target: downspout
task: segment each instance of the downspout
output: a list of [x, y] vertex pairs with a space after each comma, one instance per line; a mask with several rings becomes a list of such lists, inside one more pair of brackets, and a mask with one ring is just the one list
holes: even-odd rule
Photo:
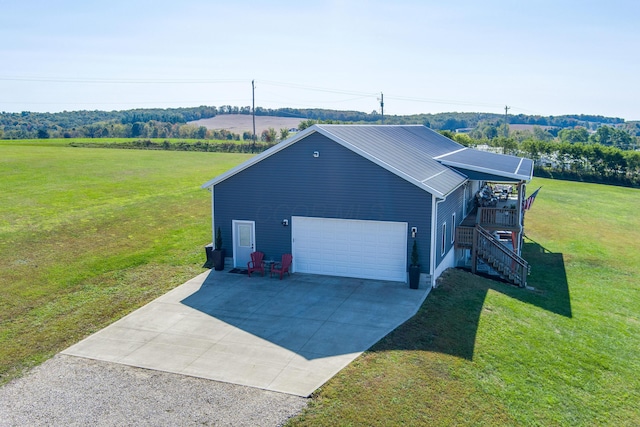
[[437, 212], [438, 205], [442, 202], [446, 200], [446, 197], [442, 198], [438, 198], [432, 195], [432, 213], [431, 236], [431, 244], [430, 268], [431, 288], [435, 287], [435, 276], [437, 249], [437, 216]]

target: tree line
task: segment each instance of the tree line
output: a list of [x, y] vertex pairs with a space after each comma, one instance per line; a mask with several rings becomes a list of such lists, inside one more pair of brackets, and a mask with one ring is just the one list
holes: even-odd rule
[[[39, 113], [26, 111], [19, 113], [0, 113], [0, 138], [11, 139], [22, 139], [42, 137], [66, 137], [89, 136], [98, 132], [98, 125], [102, 126], [101, 135], [106, 136], [115, 136], [106, 125], [130, 125], [153, 122], [173, 124], [187, 124], [193, 121], [223, 114], [239, 114], [248, 115], [252, 113], [251, 106], [203, 106], [188, 108], [148, 109], [137, 109], [118, 111], [67, 111], [56, 113]], [[486, 113], [466, 113], [451, 112], [447, 113], [406, 115], [384, 115], [384, 124], [421, 124], [436, 130], [472, 129], [479, 134], [474, 136], [491, 138], [504, 133], [499, 133], [500, 126], [504, 126], [504, 116], [500, 114]], [[603, 125], [625, 128], [633, 136], [640, 136], [640, 124], [636, 122], [625, 123], [623, 119], [593, 115], [540, 116], [519, 114], [508, 116], [509, 124], [526, 124], [552, 128], [547, 130], [556, 136], [559, 129], [581, 127], [591, 131]], [[255, 113], [259, 116], [295, 117], [304, 120], [313, 120], [352, 123], [381, 123], [382, 115], [375, 110], [370, 113], [324, 109], [282, 108], [273, 109], [257, 107]], [[121, 128], [114, 132], [120, 135], [128, 134]], [[176, 137], [174, 133], [165, 137]]]
[[[635, 186], [640, 186], [640, 153], [639, 149], [640, 122], [625, 122], [621, 119], [584, 115], [551, 116], [547, 117], [518, 115], [509, 117], [510, 125], [519, 122], [535, 123], [531, 130], [511, 130], [505, 123], [504, 116], [486, 113], [442, 113], [405, 116], [385, 116], [385, 124], [424, 124], [467, 146], [489, 146], [508, 154], [527, 156], [536, 161], [536, 175]], [[224, 130], [212, 130], [188, 122], [221, 114], [251, 114], [251, 108], [227, 106], [168, 109], [141, 109], [122, 111], [84, 111], [53, 113], [0, 113], [0, 138], [11, 139], [40, 138], [116, 138], [163, 139], [249, 141], [253, 139], [252, 132], [245, 132], [241, 135]], [[256, 114], [306, 118], [299, 124], [299, 131], [315, 123], [379, 123], [382, 117], [375, 112], [369, 113], [315, 109], [268, 109], [257, 107]], [[257, 137], [261, 142], [272, 144], [289, 137], [289, 130], [270, 128]], [[200, 145], [184, 145], [182, 149], [206, 151], [225, 151], [219, 144]], [[157, 148], [151, 144], [145, 148], [164, 149], [165, 144]], [[454, 130], [464, 129], [467, 133], [458, 133]]]
[[[74, 137], [87, 136], [91, 138], [90, 134], [98, 132], [98, 128], [102, 127], [104, 135], [105, 126], [118, 124], [131, 125], [138, 123], [144, 124], [152, 121], [170, 124], [184, 124], [199, 119], [213, 117], [219, 113], [216, 107], [201, 106], [190, 108], [151, 109], [136, 109], [120, 111], [67, 111], [56, 113], [42, 113], [25, 111], [20, 113], [0, 112], [0, 138], [9, 139], [27, 139], [49, 137]], [[122, 127], [115, 132], [123, 134]], [[105, 134], [104, 136], [113, 136]]]

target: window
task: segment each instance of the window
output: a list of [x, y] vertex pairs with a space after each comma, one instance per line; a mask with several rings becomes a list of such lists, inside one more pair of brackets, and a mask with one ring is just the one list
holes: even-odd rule
[[452, 219], [451, 236], [451, 244], [454, 244], [455, 240], [456, 224], [456, 214], [455, 211], [452, 215]]
[[238, 241], [239, 239], [239, 246], [244, 247], [250, 247], [251, 245], [251, 225], [240, 224], [242, 225], [238, 225], [239, 236]]
[[442, 230], [441, 249], [441, 255], [444, 256], [446, 247], [446, 222], [442, 224]]

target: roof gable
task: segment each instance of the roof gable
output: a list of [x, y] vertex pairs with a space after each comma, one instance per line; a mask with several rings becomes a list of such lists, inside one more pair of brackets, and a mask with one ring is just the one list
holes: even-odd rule
[[466, 177], [460, 173], [439, 163], [433, 159], [433, 153], [445, 151], [462, 146], [421, 125], [399, 126], [371, 125], [317, 125], [320, 132], [331, 139], [430, 193], [438, 197], [443, 197], [466, 181]]
[[[294, 136], [274, 146], [232, 169], [203, 184], [202, 188], [211, 187], [292, 145], [316, 132], [326, 137], [437, 197], [444, 197], [464, 183], [468, 179], [463, 173], [454, 169], [455, 165], [471, 170], [482, 169], [501, 176], [526, 175], [527, 163], [523, 166], [522, 161], [527, 160], [532, 164], [531, 160], [514, 157], [476, 151], [467, 148], [422, 125], [313, 125]], [[514, 158], [521, 162], [517, 166], [512, 165]], [[495, 170], [501, 161], [506, 164]], [[484, 154], [489, 154], [496, 157], [489, 157]]]

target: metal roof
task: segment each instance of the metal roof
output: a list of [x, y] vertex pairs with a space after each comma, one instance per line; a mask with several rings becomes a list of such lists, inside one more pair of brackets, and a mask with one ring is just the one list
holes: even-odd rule
[[436, 157], [442, 164], [453, 167], [488, 173], [514, 179], [528, 181], [532, 179], [533, 173], [533, 161], [529, 159], [513, 156], [481, 151], [469, 148], [464, 149], [454, 152]]
[[328, 125], [321, 124], [312, 126], [206, 183], [201, 187], [208, 188], [238, 173], [256, 163], [305, 138], [312, 133], [317, 132], [437, 197], [444, 197], [464, 183], [468, 177], [451, 167], [458, 167], [510, 177], [520, 177], [525, 180], [531, 179], [533, 164], [531, 160], [517, 157], [483, 152], [467, 148], [422, 125]]
[[423, 189], [439, 197], [443, 197], [455, 189], [466, 181], [466, 177], [460, 173], [439, 163], [433, 159], [435, 153], [450, 152], [452, 148], [459, 149], [460, 145], [441, 135], [421, 125], [399, 126], [373, 125], [316, 125], [320, 132], [324, 135]]

